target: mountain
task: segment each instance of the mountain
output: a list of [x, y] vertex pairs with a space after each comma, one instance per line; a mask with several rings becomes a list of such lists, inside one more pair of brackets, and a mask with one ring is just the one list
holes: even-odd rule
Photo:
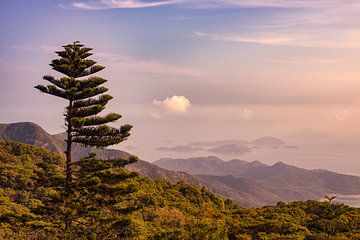
[[222, 145], [214, 148], [208, 149], [206, 150], [209, 152], [220, 154], [229, 155], [234, 155], [243, 154], [247, 153], [251, 151], [251, 148], [246, 146], [241, 146], [233, 144], [228, 144], [230, 145]]
[[200, 141], [189, 143], [188, 146], [195, 147], [203, 148], [210, 147], [215, 147], [223, 145], [248, 145], [249, 143], [250, 142], [236, 139], [230, 139], [230, 140], [212, 141]]
[[[174, 184], [181, 181], [207, 187], [227, 198], [231, 199], [243, 206], [252, 207], [261, 206], [267, 204], [267, 201], [258, 201], [253, 197], [246, 193], [241, 193], [241, 191], [235, 191], [231, 188], [227, 188], [219, 183], [214, 183], [214, 181], [207, 182], [207, 178], [201, 178], [182, 171], [175, 171], [166, 169], [142, 160], [137, 161], [139, 162], [126, 166], [127, 169], [137, 172], [153, 179], [164, 179]], [[25, 122], [19, 122], [21, 123], [5, 124], [0, 124], [0, 135], [2, 140], [10, 140], [18, 142], [26, 143], [40, 147], [45, 149], [63, 154], [66, 146], [64, 141], [65, 137], [65, 133], [51, 135], [35, 123]], [[92, 147], [81, 147], [80, 145], [74, 144], [72, 150], [72, 155], [73, 159], [79, 159], [86, 156], [91, 152], [96, 152], [97, 156], [104, 159], [118, 157], [127, 158], [130, 154], [121, 150], [113, 149], [99, 149]]]
[[160, 147], [155, 149], [159, 151], [169, 152], [173, 152], [186, 153], [190, 153], [198, 151], [205, 150], [201, 148], [197, 148], [189, 146], [184, 146], [178, 145], [180, 146], [170, 147]]
[[[329, 194], [352, 195], [360, 194], [360, 177], [336, 173], [324, 170], [308, 170], [289, 165], [279, 162], [271, 166], [266, 165], [256, 161], [250, 162], [239, 160], [224, 161], [215, 157], [205, 157], [200, 158], [178, 159], [161, 159], [153, 163], [164, 168], [176, 171], [180, 170], [193, 175], [200, 175], [197, 177], [207, 182], [210, 178], [201, 175], [211, 175], [213, 181], [218, 181], [237, 192], [249, 193], [241, 186], [241, 179], [246, 179], [251, 181], [253, 189], [260, 189], [259, 194], [261, 193], [262, 197], [256, 199], [267, 199], [289, 201], [311, 199], [318, 199]], [[229, 175], [240, 179], [238, 184], [233, 184], [237, 181], [229, 181]], [[257, 195], [251, 192], [251, 196], [255, 197]], [[217, 189], [212, 190], [221, 194]], [[212, 185], [206, 185], [211, 189]], [[254, 183], [258, 184], [256, 188]]]
[[266, 165], [258, 161], [250, 162], [245, 161], [236, 159], [228, 161], [224, 161], [217, 157], [213, 156], [207, 157], [191, 158], [183, 159], [179, 159], [163, 158], [158, 160], [152, 163], [163, 168], [176, 171], [181, 171], [186, 172], [193, 175], [212, 175], [217, 176], [236, 175], [240, 174], [244, 172], [250, 171], [254, 168], [259, 168]]
[[264, 136], [256, 139], [252, 141], [247, 141], [236, 139], [225, 140], [217, 141], [201, 141], [189, 143], [188, 146], [199, 148], [213, 148], [222, 146], [226, 146], [230, 145], [235, 146], [247, 146], [251, 145], [260, 146], [282, 146], [286, 144], [280, 139], [275, 137], [268, 136]]
[[254, 181], [244, 178], [239, 177], [235, 177], [231, 175], [222, 176], [202, 175], [196, 175], [197, 178], [203, 181], [204, 185], [212, 191], [227, 199], [229, 199], [238, 204], [242, 206], [249, 207], [256, 207], [268, 205], [272, 205], [283, 200], [277, 195], [270, 192], [262, 186]]
[[269, 136], [265, 136], [265, 137], [258, 138], [250, 143], [257, 146], [281, 146], [286, 144], [281, 140], [281, 139]]
[[[97, 181], [92, 187], [89, 180], [86, 184], [89, 192], [99, 188], [95, 195], [87, 194], [80, 188], [73, 188], [73, 195], [66, 193], [63, 187], [65, 176], [64, 169], [65, 163], [63, 158], [58, 154], [30, 145], [7, 141], [0, 141], [0, 239], [133, 239], [175, 239], [163, 237], [175, 236], [179, 239], [205, 239], [209, 236], [213, 239], [226, 239], [226, 231], [219, 231], [224, 228], [227, 217], [231, 217], [230, 209], [226, 207], [224, 200], [205, 189], [181, 182], [174, 185], [164, 181], [154, 181], [141, 175], [120, 168], [109, 171], [98, 170]], [[73, 224], [65, 226], [65, 219], [69, 220], [67, 214], [71, 214]], [[214, 227], [220, 229], [211, 233], [209, 229]], [[68, 202], [77, 203], [72, 205]]]
[[[318, 199], [326, 194], [336, 193], [344, 195], [355, 195], [360, 193], [360, 182], [358, 177], [348, 176], [322, 170], [315, 170], [311, 171], [280, 163], [270, 166], [264, 164], [258, 161], [250, 162], [239, 160], [223, 161], [216, 157], [212, 157], [185, 159], [161, 159], [155, 162], [155, 165], [141, 160], [134, 164], [131, 164], [128, 168], [132, 170], [154, 179], [165, 179], [173, 183], [183, 181], [195, 184], [201, 186], [205, 186], [224, 197], [228, 198], [244, 206], [249, 206], [253, 207], [274, 204], [279, 201], [286, 201], [310, 199]], [[39, 126], [33, 123], [25, 122], [24, 123], [4, 124], [0, 124], [0, 139], [17, 141], [30, 144], [63, 154], [65, 146], [64, 140], [64, 134], [51, 135]], [[73, 153], [74, 160], [85, 156], [90, 152], [95, 151], [100, 158], [128, 157], [130, 153], [114, 149], [107, 149], [85, 148], [74, 144]]]
[[[73, 183], [73, 190], [71, 195], [63, 186], [65, 178], [64, 168], [65, 160], [58, 154], [32, 145], [0, 140], [0, 239], [62, 239], [66, 240], [91, 239], [125, 239], [129, 240], [150, 239], [160, 239], [164, 240], [177, 239], [187, 240], [200, 239], [330, 239], [359, 240], [360, 209], [326, 202], [311, 201], [288, 203], [280, 203], [276, 206], [248, 209], [237, 206], [204, 188], [182, 182], [175, 184], [162, 180], [154, 180], [121, 168], [106, 169], [92, 170], [91, 178], [82, 178], [80, 173]], [[230, 186], [238, 187], [240, 182], [241, 188], [251, 194], [260, 193], [249, 180], [228, 176], [222, 177], [202, 176], [215, 183], [225, 182]]]
[[[9, 140], [34, 145], [45, 149], [63, 154], [65, 147], [65, 133], [51, 135], [38, 125], [31, 122], [18, 122], [20, 123], [0, 124], [0, 140]], [[154, 179], [166, 179], [173, 183], [183, 181], [200, 185], [204, 185], [201, 181], [187, 173], [183, 172], [170, 171], [144, 161], [140, 160], [137, 163], [126, 166], [129, 169], [150, 177]], [[118, 157], [127, 158], [130, 154], [121, 150], [105, 148], [106, 149], [100, 149], [93, 147], [83, 147], [77, 144], [74, 144], [72, 150], [72, 155], [73, 159], [79, 159], [86, 156], [91, 152], [96, 152], [97, 156], [104, 159]]]
[[[136, 163], [126, 166], [130, 170], [140, 173], [153, 179], [165, 179], [171, 183], [175, 183], [182, 181], [195, 184], [199, 186], [205, 186], [224, 197], [231, 199], [235, 202], [243, 206], [252, 207], [261, 206], [276, 202], [278, 200], [269, 193], [266, 194], [263, 189], [259, 188], [257, 183], [242, 179], [238, 180], [243, 182], [247, 181], [247, 186], [254, 183], [253, 192], [248, 192], [249, 187], [243, 189], [241, 184], [238, 188], [229, 187], [217, 179], [213, 179], [209, 176], [195, 176], [188, 173], [188, 169], [203, 169], [200, 171], [194, 172], [194, 174], [218, 175], [219, 168], [223, 161], [215, 157], [210, 157], [207, 161], [203, 161], [201, 166], [192, 166], [180, 170], [183, 163], [179, 163], [179, 170], [170, 170], [148, 162], [140, 160]], [[0, 133], [1, 139], [26, 143], [41, 147], [45, 149], [63, 154], [65, 147], [65, 133], [51, 135], [35, 123], [23, 122], [24, 123], [4, 124], [0, 125]], [[92, 147], [82, 147], [74, 143], [72, 154], [73, 159], [79, 159], [88, 155], [89, 152], [96, 152], [98, 157], [104, 159], [118, 157], [127, 158], [130, 154], [121, 150], [111, 149], [99, 149]], [[229, 161], [226, 169], [220, 174], [225, 175], [231, 169], [238, 169], [239, 160]], [[214, 168], [217, 161], [219, 166]], [[252, 164], [259, 165], [259, 161]], [[212, 168], [217, 171], [211, 171]]]
[[197, 178], [187, 173], [179, 171], [175, 171], [169, 170], [159, 167], [158, 166], [145, 161], [139, 160], [139, 161], [133, 164], [129, 165], [126, 166], [127, 169], [137, 172], [145, 176], [149, 177], [153, 179], [164, 179], [174, 184], [181, 181], [194, 184], [199, 186], [203, 186], [207, 185], [204, 182]]
[[[63, 154], [65, 147], [65, 133], [51, 135], [35, 123], [21, 122], [22, 123], [4, 124], [0, 124], [0, 135], [2, 140], [11, 140], [19, 142], [31, 144], [45, 149]], [[139, 162], [126, 166], [127, 169], [137, 172], [153, 179], [164, 179], [174, 184], [175, 183], [182, 181], [195, 184], [199, 186], [205, 186], [210, 187], [211, 183], [206, 183], [205, 180], [182, 171], [178, 171], [168, 170], [158, 166], [142, 160], [137, 161]], [[96, 152], [97, 156], [104, 159], [118, 157], [127, 158], [130, 154], [121, 150], [111, 149], [99, 149], [92, 147], [82, 147], [74, 143], [72, 151], [72, 157], [75, 159], [79, 159], [88, 155], [89, 152]], [[253, 204], [253, 200], [254, 199], [244, 194], [242, 197], [240, 193], [232, 193], [232, 189], [228, 189], [226, 196], [245, 206], [252, 207], [259, 206], [262, 204]], [[215, 186], [210, 188], [217, 190]]]
[[62, 148], [58, 145], [58, 141], [55, 139], [43, 129], [39, 126], [34, 123], [30, 122], [19, 122], [21, 123], [4, 124], [0, 124], [0, 140], [8, 140], [20, 142], [38, 146], [42, 148], [57, 152], [61, 152]]

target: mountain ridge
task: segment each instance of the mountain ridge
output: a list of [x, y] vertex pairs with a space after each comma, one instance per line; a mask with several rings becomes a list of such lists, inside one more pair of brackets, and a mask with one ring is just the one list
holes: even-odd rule
[[[252, 180], [254, 188], [256, 187], [255, 183], [259, 185], [264, 189], [274, 195], [276, 199], [280, 199], [283, 201], [288, 201], [314, 199], [319, 199], [326, 195], [332, 194], [351, 195], [360, 193], [360, 177], [332, 172], [325, 170], [308, 170], [290, 165], [282, 162], [278, 162], [270, 166], [257, 161], [249, 162], [242, 160], [238, 160], [224, 161], [218, 158], [210, 157], [202, 157], [198, 158], [178, 159], [161, 159], [153, 163], [167, 169], [184, 171], [190, 174], [197, 175], [201, 178], [202, 175], [210, 175], [214, 177], [210, 180], [216, 179], [231, 188], [236, 192], [240, 190], [228, 181], [225, 177], [230, 175], [236, 178]], [[208, 180], [208, 177], [202, 180]], [[244, 188], [242, 191], [246, 192]]]
[[[0, 124], [0, 140], [9, 140], [33, 145], [62, 154], [65, 149], [64, 133], [60, 133], [51, 135], [48, 133], [41, 127], [35, 123], [29, 122], [16, 122], [18, 123]], [[140, 160], [136, 163], [126, 166], [129, 169], [141, 173], [146, 176], [156, 179], [164, 178], [173, 183], [183, 181], [200, 185], [204, 185], [201, 181], [185, 172], [179, 173], [175, 171], [170, 171], [151, 164], [142, 160]], [[84, 148], [77, 144], [73, 144], [72, 158], [79, 159], [86, 156], [91, 152], [95, 152], [99, 158], [105, 158], [103, 159], [118, 157], [126, 158], [130, 156], [130, 154], [124, 151], [110, 148], [100, 149], [93, 147], [88, 147]]]
[[[174, 169], [172, 166], [174, 159], [164, 158], [152, 163], [140, 160], [136, 163], [128, 166], [128, 169], [132, 170], [154, 179], [165, 179], [173, 183], [181, 181], [195, 184], [201, 186], [205, 186], [216, 193], [237, 203], [249, 207], [253, 207], [274, 204], [279, 201], [286, 201], [316, 199], [328, 194], [337, 193], [344, 195], [351, 194], [355, 195], [360, 193], [360, 182], [358, 177], [343, 175], [324, 170], [315, 170], [311, 171], [299, 168], [280, 162], [271, 166], [262, 163], [258, 161], [249, 162], [242, 160], [234, 159], [226, 162], [215, 156], [200, 158], [200, 161], [196, 158], [184, 161], [180, 160]], [[34, 145], [63, 154], [65, 145], [63, 133], [51, 135], [38, 125], [30, 122], [22, 122], [11, 124], [0, 124], [0, 139], [17, 141]], [[96, 152], [99, 158], [127, 157], [131, 154], [120, 150], [112, 149], [83, 148], [74, 144], [73, 153], [74, 159], [78, 159], [85, 156], [90, 152]], [[170, 161], [171, 165], [164, 164]], [[185, 164], [189, 160], [191, 164]]]

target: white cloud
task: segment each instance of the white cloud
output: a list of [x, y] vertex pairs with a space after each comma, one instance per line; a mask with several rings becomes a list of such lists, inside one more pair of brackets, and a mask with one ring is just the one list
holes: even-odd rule
[[191, 105], [191, 104], [190, 100], [183, 96], [179, 96], [175, 95], [169, 98], [170, 97], [168, 97], [162, 101], [160, 100], [155, 99], [153, 100], [153, 104], [156, 106], [158, 106], [168, 111], [175, 113], [179, 113], [184, 114], [182, 113], [187, 113]]

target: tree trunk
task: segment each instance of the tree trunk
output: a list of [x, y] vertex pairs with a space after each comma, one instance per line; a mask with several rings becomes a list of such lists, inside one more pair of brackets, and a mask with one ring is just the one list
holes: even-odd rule
[[71, 136], [72, 130], [71, 118], [72, 104], [72, 100], [70, 100], [68, 108], [67, 117], [66, 119], [67, 123], [67, 139], [65, 140], [67, 144], [67, 147], [65, 152], [66, 154], [66, 187], [68, 191], [71, 190], [70, 188], [72, 180], [72, 161], [71, 157], [72, 139], [72, 134]]

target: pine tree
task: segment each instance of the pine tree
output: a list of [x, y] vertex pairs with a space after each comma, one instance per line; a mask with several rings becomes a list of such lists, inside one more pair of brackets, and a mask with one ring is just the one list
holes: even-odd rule
[[[102, 86], [107, 80], [103, 78], [95, 76], [90, 76], [104, 69], [105, 67], [98, 65], [96, 61], [87, 58], [93, 54], [90, 52], [93, 48], [89, 48], [77, 42], [63, 46], [64, 50], [55, 53], [61, 58], [53, 60], [50, 65], [54, 70], [66, 76], [59, 79], [49, 75], [45, 75], [43, 79], [49, 82], [49, 85], [40, 85], [34, 86], [42, 92], [68, 100], [68, 104], [65, 110], [65, 125], [67, 129], [66, 146], [66, 189], [71, 190], [73, 170], [72, 166], [74, 162], [71, 157], [72, 144], [77, 143], [86, 146], [94, 146], [100, 148], [120, 143], [129, 137], [132, 126], [127, 124], [117, 128], [111, 127], [105, 124], [113, 122], [121, 118], [121, 114], [111, 113], [101, 116], [97, 115], [105, 109], [106, 104], [113, 98], [110, 94], [104, 94], [109, 90]], [[136, 161], [136, 158], [131, 157], [121, 165], [125, 165]], [[111, 159], [115, 161], [121, 161], [118, 159]]]

